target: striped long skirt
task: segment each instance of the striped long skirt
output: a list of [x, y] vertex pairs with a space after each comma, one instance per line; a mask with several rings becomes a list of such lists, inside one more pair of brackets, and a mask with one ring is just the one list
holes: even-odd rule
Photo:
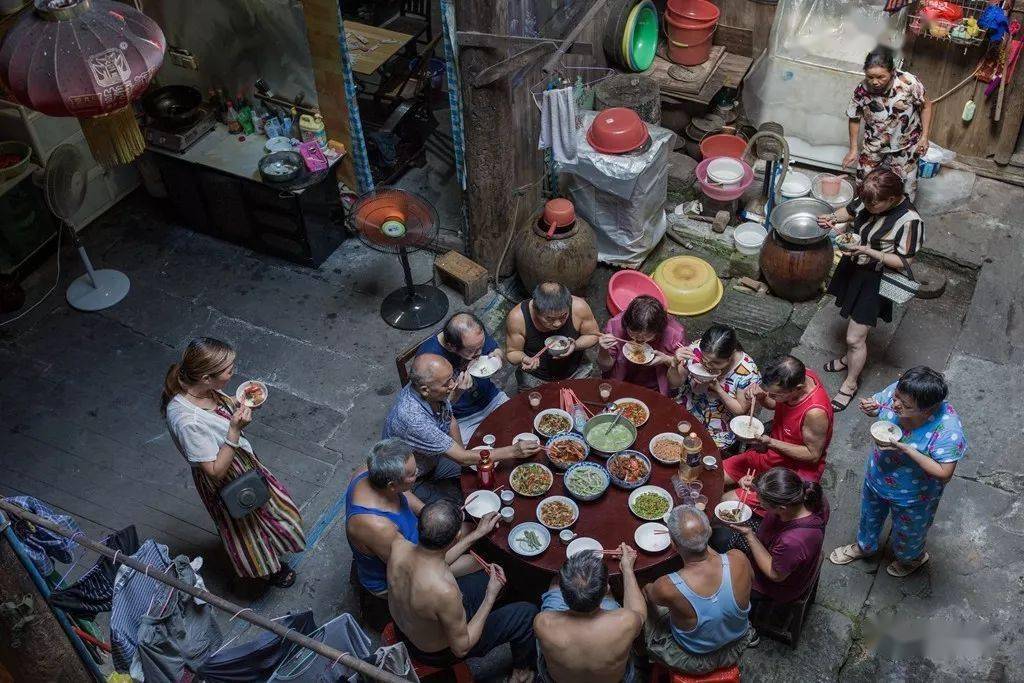
[[[215, 480], [197, 467], [192, 468], [196, 489], [215, 524], [236, 573], [242, 577], [267, 577], [281, 570], [281, 555], [303, 551], [306, 544], [300, 512], [286, 489], [255, 456], [238, 447], [229, 471], [221, 481]], [[242, 474], [253, 469], [259, 469], [266, 482], [271, 496], [264, 505], [243, 518], [237, 519], [231, 517], [218, 494], [220, 488]]]

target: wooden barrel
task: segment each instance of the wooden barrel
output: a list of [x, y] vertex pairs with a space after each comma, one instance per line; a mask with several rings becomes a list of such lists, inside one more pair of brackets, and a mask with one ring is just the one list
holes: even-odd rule
[[771, 231], [762, 248], [759, 261], [761, 270], [765, 280], [774, 294], [789, 301], [805, 301], [816, 297], [821, 293], [823, 283], [828, 276], [833, 262], [833, 249], [831, 243], [827, 238], [811, 244], [798, 244], [787, 242], [780, 238], [776, 231]]

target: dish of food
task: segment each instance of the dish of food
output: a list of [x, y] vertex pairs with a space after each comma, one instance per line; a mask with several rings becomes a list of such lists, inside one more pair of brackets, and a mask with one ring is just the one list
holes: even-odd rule
[[650, 415], [650, 411], [644, 403], [636, 399], [623, 398], [612, 403], [624, 417], [632, 422], [634, 426], [639, 427], [643, 426], [648, 420]]
[[540, 412], [535, 419], [534, 426], [536, 431], [543, 436], [548, 438], [571, 431], [573, 424], [571, 416], [565, 411], [551, 408]]
[[873, 423], [870, 428], [871, 435], [878, 445], [883, 446], [891, 446], [893, 441], [898, 441], [903, 437], [902, 429], [897, 425], [891, 422], [881, 420]]
[[537, 517], [541, 524], [551, 529], [563, 529], [569, 527], [577, 520], [579, 513], [579, 508], [571, 499], [563, 496], [552, 496], [541, 501], [537, 508]]
[[553, 483], [553, 474], [545, 465], [537, 463], [527, 463], [517, 466], [511, 473], [509, 482], [512, 490], [521, 495], [531, 497], [543, 495], [550, 489]]
[[721, 520], [728, 523], [737, 524], [746, 522], [752, 517], [752, 509], [747, 505], [739, 501], [725, 501], [718, 504], [715, 508], [714, 513]]
[[627, 360], [635, 364], [645, 365], [649, 363], [654, 359], [655, 355], [654, 349], [648, 344], [643, 344], [631, 342], [624, 344], [623, 352]]
[[657, 522], [648, 522], [638, 527], [634, 534], [634, 540], [639, 548], [647, 552], [660, 552], [668, 548], [670, 541], [668, 529], [665, 525]]
[[649, 446], [649, 450], [652, 456], [657, 460], [665, 464], [677, 464], [682, 458], [685, 452], [683, 445], [683, 438], [681, 435], [667, 432], [658, 435], [651, 439]]
[[730, 429], [738, 438], [748, 440], [755, 439], [763, 435], [765, 432], [764, 424], [758, 418], [754, 418], [744, 415], [733, 417], [729, 425]]
[[470, 375], [476, 378], [488, 378], [495, 374], [501, 368], [502, 362], [499, 358], [487, 356], [480, 356], [474, 360], [469, 364], [467, 369]]
[[623, 451], [610, 458], [606, 467], [614, 483], [620, 487], [629, 488], [634, 488], [646, 483], [650, 476], [651, 468], [649, 460], [642, 454], [636, 451]]
[[588, 430], [586, 438], [588, 443], [594, 448], [605, 453], [614, 453], [631, 446], [635, 438], [634, 433], [624, 424], [617, 424], [610, 427], [605, 424], [599, 424]]
[[550, 544], [551, 536], [547, 528], [535, 522], [524, 522], [513, 528], [509, 534], [508, 541], [510, 549], [520, 555], [529, 557], [538, 555], [544, 552]]
[[595, 463], [586, 462], [575, 465], [566, 472], [564, 480], [566, 490], [575, 498], [585, 501], [595, 500], [605, 492], [610, 484], [610, 479], [604, 468]]
[[859, 242], [859, 236], [849, 233], [844, 233], [835, 237], [835, 244], [842, 250], [849, 250], [855, 243]]
[[251, 408], [259, 407], [266, 401], [268, 393], [266, 386], [261, 382], [252, 380], [243, 383], [239, 386], [236, 392], [236, 399], [242, 404]]
[[585, 442], [579, 437], [573, 434], [564, 434], [552, 438], [548, 443], [547, 457], [551, 462], [562, 469], [586, 459], [588, 452]]
[[512, 446], [522, 441], [530, 441], [534, 442], [539, 443], [539, 438], [535, 434], [528, 432], [523, 432], [515, 436], [512, 441]]
[[671, 508], [673, 500], [668, 491], [660, 487], [648, 485], [639, 487], [630, 494], [628, 502], [629, 508], [636, 516], [648, 521], [662, 520]]
[[687, 370], [693, 378], [700, 382], [709, 382], [717, 378], [718, 374], [712, 372], [701, 363], [695, 359], [690, 359], [687, 364]]
[[545, 339], [545, 345], [548, 349], [549, 354], [554, 357], [558, 357], [565, 354], [569, 348], [572, 341], [567, 337], [559, 335], [555, 335]]

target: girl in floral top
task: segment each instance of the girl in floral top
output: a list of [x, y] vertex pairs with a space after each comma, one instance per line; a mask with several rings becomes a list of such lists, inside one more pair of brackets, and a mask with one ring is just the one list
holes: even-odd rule
[[945, 401], [948, 391], [943, 375], [922, 365], [905, 372], [897, 382], [870, 398], [860, 400], [861, 409], [870, 416], [895, 423], [902, 429], [903, 437], [888, 447], [874, 446], [866, 468], [857, 543], [836, 548], [829, 557], [834, 564], [844, 564], [875, 554], [879, 548], [879, 538], [887, 515], [892, 517], [891, 546], [896, 559], [886, 569], [891, 576], [904, 577], [915, 571], [931, 558], [923, 547], [946, 483], [952, 478], [958, 461], [964, 457], [967, 446], [961, 423], [956, 411]]
[[[676, 351], [682, 380], [681, 401], [689, 412], [698, 418], [707, 428], [719, 448], [725, 449], [734, 445], [737, 437], [729, 430], [729, 422], [734, 416], [744, 414], [750, 409], [750, 401], [743, 390], [750, 385], [761, 381], [756, 364], [742, 349], [734, 329], [725, 325], [715, 324], [698, 340], [691, 346], [682, 347]], [[687, 370], [687, 364], [693, 360], [718, 377], [710, 381], [699, 379]]]

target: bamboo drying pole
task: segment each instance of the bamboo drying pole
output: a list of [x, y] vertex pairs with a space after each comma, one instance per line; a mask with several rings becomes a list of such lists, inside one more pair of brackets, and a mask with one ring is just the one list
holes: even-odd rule
[[81, 546], [114, 560], [115, 564], [124, 564], [164, 584], [198, 598], [229, 614], [272, 632], [285, 639], [310, 650], [334, 663], [340, 663], [375, 680], [387, 683], [408, 683], [405, 679], [382, 670], [346, 653], [341, 652], [321, 642], [295, 632], [248, 608], [244, 608], [217, 595], [187, 584], [157, 568], [134, 559], [93, 540], [71, 532], [48, 520], [31, 513], [0, 498], [0, 510], [70, 539]]

